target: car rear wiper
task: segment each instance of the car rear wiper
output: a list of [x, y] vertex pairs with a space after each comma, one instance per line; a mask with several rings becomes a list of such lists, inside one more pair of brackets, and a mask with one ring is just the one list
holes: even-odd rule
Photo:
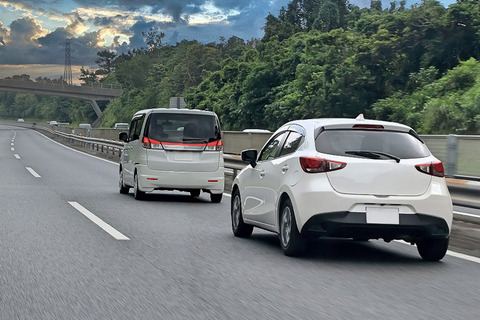
[[368, 158], [375, 159], [379, 159], [380, 157], [378, 156], [384, 156], [391, 159], [395, 160], [398, 164], [399, 163], [401, 159], [398, 157], [387, 153], [376, 151], [346, 151], [345, 154], [349, 154], [356, 155]]

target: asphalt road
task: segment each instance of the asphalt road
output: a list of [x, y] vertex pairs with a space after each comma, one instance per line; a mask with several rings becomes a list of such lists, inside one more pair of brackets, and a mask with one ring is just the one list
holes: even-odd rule
[[423, 262], [414, 247], [401, 242], [370, 241], [365, 243], [342, 240], [319, 240], [312, 244], [308, 254], [302, 258], [290, 258], [282, 255], [276, 235], [256, 229], [250, 239], [236, 239], [230, 230], [229, 197], [225, 196], [221, 204], [212, 204], [206, 194], [195, 200], [183, 193], [157, 192], [149, 195], [147, 201], [135, 201], [132, 194], [122, 195], [118, 193], [118, 165], [66, 148], [34, 131], [0, 125], [0, 319], [285, 319], [480, 319], [480, 259], [451, 253], [438, 263]]

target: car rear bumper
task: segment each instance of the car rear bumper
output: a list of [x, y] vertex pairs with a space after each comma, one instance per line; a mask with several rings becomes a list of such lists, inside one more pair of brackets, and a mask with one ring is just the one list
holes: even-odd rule
[[400, 239], [413, 242], [426, 238], [448, 238], [450, 231], [447, 223], [444, 219], [423, 214], [399, 214], [399, 224], [367, 224], [366, 213], [352, 212], [334, 212], [314, 215], [305, 223], [302, 229], [302, 234], [314, 237], [319, 237], [323, 236], [330, 237], [366, 239], [384, 239], [388, 241], [395, 239]]
[[188, 172], [168, 171], [152, 170], [145, 166], [138, 166], [137, 170], [139, 178], [140, 191], [149, 192], [155, 190], [187, 190], [198, 189], [207, 190], [213, 193], [223, 193], [224, 189], [224, 167], [219, 167], [217, 171], [211, 172]]

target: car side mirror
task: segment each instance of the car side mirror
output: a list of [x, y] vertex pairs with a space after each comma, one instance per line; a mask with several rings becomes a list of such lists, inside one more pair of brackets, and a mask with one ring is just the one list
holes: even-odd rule
[[257, 150], [253, 149], [248, 149], [250, 150], [245, 150], [241, 152], [242, 161], [248, 162], [253, 168], [256, 166], [257, 162], [256, 163], [257, 158], [257, 154], [258, 154]]
[[121, 132], [119, 135], [119, 140], [124, 142], [128, 142], [128, 133], [124, 132]]

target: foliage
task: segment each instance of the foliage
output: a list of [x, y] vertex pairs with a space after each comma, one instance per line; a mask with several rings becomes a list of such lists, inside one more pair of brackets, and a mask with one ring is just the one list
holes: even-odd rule
[[457, 67], [447, 72], [445, 76], [438, 80], [421, 86], [409, 95], [396, 94], [391, 97], [379, 101], [373, 105], [373, 111], [377, 118], [401, 122], [418, 129], [419, 133], [437, 133], [480, 134], [480, 62], [472, 58], [462, 63]]
[[[249, 127], [275, 129], [284, 122], [298, 118], [325, 117], [356, 117], [360, 112], [375, 118], [406, 123], [425, 133], [478, 133], [480, 120], [478, 79], [480, 54], [480, 3], [475, 0], [462, 0], [446, 8], [436, 0], [425, 0], [410, 8], [406, 8], [406, 1], [393, 1], [388, 8], [383, 8], [380, 0], [372, 0], [369, 8], [360, 8], [344, 0], [293, 0], [276, 15], [270, 14], [266, 17], [263, 38], [246, 41], [235, 36], [208, 44], [185, 40], [174, 45], [163, 44], [164, 34], [153, 28], [143, 35], [148, 46], [117, 56], [107, 50], [98, 52], [101, 74], [82, 68], [82, 80], [89, 84], [98, 81], [99, 75], [103, 75], [101, 83], [120, 84], [124, 91], [123, 95], [109, 104], [103, 114], [102, 125], [109, 127], [116, 122], [127, 122], [133, 113], [144, 108], [167, 107], [170, 97], [184, 96], [189, 107], [216, 111], [224, 129], [238, 130]], [[91, 116], [84, 112], [77, 114], [68, 109], [77, 105], [60, 99], [18, 96], [0, 93], [0, 113], [8, 116], [30, 114], [52, 117], [52, 112], [70, 117]], [[51, 107], [52, 103], [59, 103], [55, 109]]]
[[107, 75], [111, 73], [115, 68], [113, 63], [117, 55], [115, 52], [108, 50], [104, 50], [97, 52], [98, 59], [94, 62], [101, 68], [99, 73]]
[[79, 80], [83, 81], [85, 85], [91, 85], [98, 82], [99, 81], [98, 74], [95, 72], [90, 70], [83, 67], [81, 67], [80, 71], [81, 73], [79, 77]]

